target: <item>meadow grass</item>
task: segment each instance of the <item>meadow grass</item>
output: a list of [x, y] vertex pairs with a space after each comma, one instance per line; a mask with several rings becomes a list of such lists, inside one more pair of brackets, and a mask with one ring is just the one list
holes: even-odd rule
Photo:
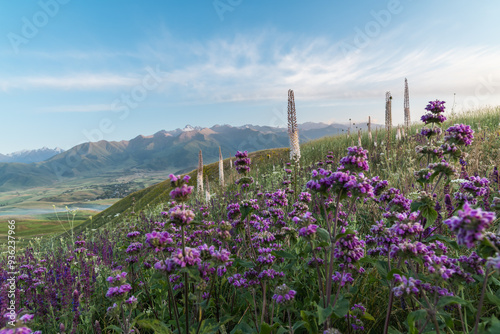
[[[452, 328], [453, 333], [461, 333], [461, 327], [466, 327], [466, 332], [473, 332], [479, 296], [487, 295], [487, 299], [479, 303], [483, 318], [478, 326], [492, 334], [500, 299], [500, 282], [493, 275], [490, 281], [475, 273], [473, 282], [455, 284], [430, 275], [416, 258], [417, 270], [409, 266], [412, 260], [395, 262], [385, 258], [365, 256], [360, 263], [367, 272], [361, 276], [354, 273], [355, 279], [338, 293], [333, 304], [327, 307], [320, 283], [321, 270], [307, 263], [316, 252], [325, 253], [331, 239], [317, 236], [319, 244], [297, 236], [293, 223], [287, 222], [293, 233], [285, 238], [283, 250], [271, 253], [282, 260], [272, 264], [273, 268], [286, 271], [285, 283], [295, 289], [298, 296], [292, 309], [272, 303], [276, 318], [269, 315], [272, 291], [266, 291], [266, 283], [243, 289], [235, 288], [224, 275], [210, 277], [214, 290], [208, 289], [196, 267], [180, 269], [179, 273], [165, 276], [159, 271], [146, 269], [157, 261], [161, 253], [145, 248], [136, 264], [128, 251], [134, 241], [144, 242], [144, 234], [168, 219], [160, 213], [169, 209], [171, 181], [164, 181], [132, 194], [74, 228], [74, 235], [81, 234], [81, 239], [100, 259], [90, 266], [94, 272], [82, 268], [96, 259], [92, 254], [86, 261], [79, 257], [72, 234], [35, 243], [37, 259], [51, 258], [54, 253], [69, 254], [68, 265], [78, 278], [99, 273], [98, 279], [86, 287], [97, 297], [84, 296], [80, 319], [73, 318], [72, 312], [60, 309], [57, 319], [82, 332], [93, 332], [95, 320], [108, 329], [128, 326], [123, 316], [113, 317], [105, 315], [111, 302], [103, 297], [108, 287], [105, 279], [116, 266], [129, 273], [128, 279], [140, 301], [141, 309], [131, 312], [142, 333], [187, 329], [187, 323], [198, 323], [202, 333], [225, 332], [226, 325], [233, 333], [286, 333], [292, 323], [296, 333], [319, 333], [324, 326], [332, 324], [346, 333], [351, 331], [350, 325], [343, 320], [350, 307], [361, 302], [370, 313], [363, 318], [366, 332], [382, 334], [388, 305], [390, 311], [390, 332], [431, 333], [433, 324], [429, 321], [439, 312], [441, 329]], [[265, 150], [251, 153], [254, 196], [260, 191], [268, 195], [258, 205], [265, 208], [286, 179], [291, 179], [298, 192], [308, 190], [305, 185], [311, 178], [311, 171], [321, 167], [335, 170], [341, 157], [346, 156], [346, 148], [358, 144], [357, 134], [322, 138], [301, 145], [302, 157], [295, 173], [288, 173], [289, 149]], [[224, 162], [226, 187], [218, 186], [218, 163], [204, 166], [204, 174], [211, 184], [212, 199], [205, 204], [204, 194], [196, 194], [189, 204], [196, 212], [196, 220], [188, 227], [193, 234], [208, 229], [204, 243], [217, 242], [220, 247], [238, 250], [228, 271], [241, 273], [250, 268], [261, 267], [248, 245], [246, 238], [228, 240], [221, 237], [225, 221], [230, 221], [227, 206], [247, 197], [234, 183], [238, 176], [227, 158]], [[361, 145], [368, 150], [367, 161], [371, 167], [366, 177], [378, 176], [400, 190], [405, 197], [417, 201], [417, 194], [422, 188], [415, 181], [414, 171], [428, 165], [415, 153], [415, 145], [422, 144], [422, 138], [414, 133], [422, 126], [415, 123], [401, 140], [396, 140], [394, 128], [387, 143], [386, 131], [373, 132], [373, 141], [369, 141], [367, 133], [363, 133]], [[456, 123], [470, 124], [475, 131], [474, 143], [468, 150], [467, 164], [462, 172], [488, 178], [494, 167], [499, 166], [500, 135], [499, 130], [500, 108], [492, 108], [458, 115], [447, 115], [450, 119], [444, 124], [443, 129]], [[440, 301], [440, 307], [414, 299], [397, 299], [391, 305], [392, 278], [396, 273], [411, 275], [453, 291], [456, 295], [442, 298], [434, 294], [435, 301]], [[348, 226], [364, 238], [373, 225], [382, 218], [380, 204], [372, 201], [363, 204], [359, 201], [348, 220]], [[454, 234], [441, 226], [437, 238], [448, 245], [448, 256], [455, 258], [471, 254], [470, 249], [453, 244]], [[322, 197], [314, 192], [309, 209], [322, 227], [329, 218], [321, 211]], [[188, 295], [171, 291], [169, 280], [178, 290], [181, 282], [187, 282], [192, 279]], [[48, 324], [36, 320], [37, 328], [56, 330], [58, 323]], [[177, 247], [181, 244], [178, 228], [173, 229], [165, 224], [171, 237], [176, 236]], [[183, 327], [174, 321], [176, 311], [187, 316]], [[141, 238], [133, 241], [126, 235], [133, 230], [141, 230]], [[202, 291], [215, 291], [212, 299], [206, 303], [202, 300]], [[286, 210], [290, 210], [298, 194], [289, 194]], [[77, 285], [76, 281], [63, 289], [70, 295]], [[444, 196], [443, 182], [434, 190], [440, 197]], [[499, 183], [489, 185], [493, 196], [497, 194]], [[197, 210], [200, 206], [208, 208], [206, 217]], [[451, 194], [458, 189], [458, 183], [451, 183]], [[430, 243], [429, 237], [421, 236], [420, 241]], [[196, 171], [187, 173], [196, 181]], [[243, 231], [234, 226], [234, 234]], [[455, 306], [457, 302], [464, 306], [460, 310]], [[440, 214], [445, 215], [447, 210], [440, 208]], [[349, 203], [345, 197], [347, 205], [341, 210], [348, 210]], [[344, 235], [337, 238], [347, 238], [352, 231]], [[194, 308], [186, 311], [186, 304]], [[81, 279], [87, 283], [91, 278]], [[200, 321], [206, 313], [206, 320]]]

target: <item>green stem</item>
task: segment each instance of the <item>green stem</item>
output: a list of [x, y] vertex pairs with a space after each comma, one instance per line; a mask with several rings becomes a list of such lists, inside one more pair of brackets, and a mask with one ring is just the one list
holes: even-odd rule
[[264, 317], [266, 309], [266, 290], [267, 286], [266, 285], [266, 281], [264, 281], [263, 284], [263, 299], [262, 306], [261, 321], [261, 325], [264, 321]]
[[440, 175], [437, 182], [432, 190], [431, 195], [433, 195], [434, 194], [437, 187], [441, 180], [444, 175], [444, 173], [440, 173]]
[[479, 329], [479, 323], [483, 304], [489, 273], [489, 268], [486, 269], [485, 277], [483, 283], [481, 294], [478, 306], [478, 309], [475, 322], [474, 329], [474, 334], [477, 334]]

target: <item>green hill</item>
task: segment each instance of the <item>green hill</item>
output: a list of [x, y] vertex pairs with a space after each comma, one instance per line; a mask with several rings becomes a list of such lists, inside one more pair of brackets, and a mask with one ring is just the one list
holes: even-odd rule
[[[396, 140], [396, 129], [392, 130], [389, 150], [386, 145], [387, 137], [386, 132], [378, 130], [372, 133], [373, 139], [370, 143], [366, 130], [362, 135], [362, 146], [370, 151], [370, 161], [371, 175], [378, 175], [396, 185], [410, 187], [414, 179], [413, 171], [420, 168], [414, 149], [415, 134], [423, 125], [416, 124], [408, 130], [406, 140]], [[444, 128], [457, 123], [470, 124], [476, 133], [475, 145], [470, 158], [474, 163], [466, 168], [471, 172], [485, 175], [490, 172], [493, 166], [500, 166], [500, 107], [495, 107], [462, 114], [447, 114], [448, 121], [444, 124]], [[125, 216], [133, 212], [137, 213], [143, 210], [152, 209], [163, 203], [169, 202], [170, 182], [167, 180], [136, 192], [119, 201], [112, 206], [80, 225], [75, 232], [79, 232], [87, 228], [97, 228], [109, 222], [120, 220]], [[358, 144], [357, 134], [352, 136], [343, 135], [329, 136], [314, 140], [301, 145], [302, 158], [301, 165], [306, 167], [317, 161], [323, 160], [331, 152], [334, 161], [345, 155], [345, 148]], [[252, 162], [256, 182], [263, 181], [259, 176], [267, 172], [275, 170], [283, 170], [284, 163], [289, 162], [288, 153], [288, 148], [280, 148], [253, 152], [249, 154]], [[207, 177], [211, 185], [218, 185], [218, 162], [204, 166], [204, 178]], [[236, 170], [229, 168], [229, 159], [225, 159], [224, 164], [227, 185], [230, 180], [234, 181]], [[187, 173], [192, 177], [191, 185], [196, 185], [196, 170]], [[300, 176], [304, 178], [311, 177], [308, 172], [302, 171]]]

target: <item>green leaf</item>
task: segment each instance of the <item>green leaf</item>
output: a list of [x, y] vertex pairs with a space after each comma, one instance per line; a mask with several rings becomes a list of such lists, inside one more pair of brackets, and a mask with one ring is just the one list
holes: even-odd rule
[[488, 331], [488, 333], [492, 334], [496, 334], [500, 333], [500, 321], [494, 316], [492, 316], [490, 320], [491, 326]]
[[409, 328], [409, 333], [413, 334], [417, 334], [418, 333], [418, 329], [415, 323], [419, 320], [425, 319], [427, 315], [427, 311], [422, 309], [412, 312], [407, 316], [407, 320]]
[[241, 212], [241, 216], [240, 220], [243, 221], [253, 210], [254, 209], [250, 206], [246, 207], [245, 206], [241, 206], [240, 210]]
[[471, 303], [467, 301], [462, 299], [462, 298], [455, 296], [445, 296], [441, 298], [440, 299], [437, 304], [437, 307], [440, 308], [450, 304], [458, 304], [462, 305], [467, 306]]
[[371, 321], [375, 321], [375, 319], [372, 315], [367, 312], [365, 312], [364, 315], [361, 316], [361, 318], [367, 320]]
[[166, 324], [156, 319], [143, 319], [137, 321], [137, 326], [143, 329], [148, 329], [153, 330], [155, 334], [171, 334], [172, 332]]
[[375, 264], [375, 268], [376, 267], [378, 272], [382, 278], [386, 278], [388, 275], [388, 264], [387, 262], [382, 260], [378, 260]]
[[271, 326], [266, 323], [261, 323], [261, 327], [260, 334], [271, 334], [272, 331]]
[[330, 244], [330, 236], [327, 230], [323, 228], [319, 227], [318, 229], [317, 227], [316, 233], [321, 241], [326, 242], [329, 244]]
[[304, 325], [308, 331], [308, 333], [317, 334], [318, 334], [318, 327], [315, 320], [315, 317], [309, 312], [302, 310], [301, 312], [300, 310], [301, 317], [305, 323]]
[[336, 303], [333, 309], [334, 314], [339, 318], [343, 318], [349, 311], [349, 300], [346, 299], [342, 296]]
[[318, 324], [320, 325], [324, 323], [331, 315], [333, 313], [333, 309], [332, 306], [329, 305], [327, 308], [323, 308], [319, 305], [317, 305], [318, 315]]
[[486, 295], [487, 298], [490, 302], [498, 307], [500, 307], [500, 298], [493, 294], [488, 292]]
[[438, 212], [435, 209], [428, 205], [424, 205], [419, 208], [422, 216], [426, 218], [427, 218], [429, 224], [431, 224], [435, 222], [438, 216]]
[[252, 268], [255, 267], [253, 263], [248, 261], [244, 261], [239, 258], [234, 258], [233, 262], [233, 266], [238, 267]]
[[278, 251], [273, 251], [271, 252], [274, 256], [279, 257], [290, 259], [296, 259], [296, 257], [295, 255], [285, 251], [277, 250]]
[[244, 322], [242, 322], [235, 326], [233, 330], [229, 333], [232, 334], [252, 334], [256, 332], [255, 330], [246, 323]]
[[120, 328], [114, 325], [110, 325], [108, 326], [103, 330], [107, 330], [109, 329], [114, 330], [114, 331], [119, 333], [123, 333], [123, 330]]
[[411, 212], [414, 212], [420, 209], [418, 208], [424, 204], [425, 203], [419, 202], [414, 201], [414, 202], [411, 203], [411, 207], [410, 208]]
[[285, 334], [290, 332], [286, 329], [282, 327], [281, 326], [278, 330], [277, 334]]
[[402, 333], [393, 327], [392, 326], [388, 328], [388, 334], [402, 334]]
[[299, 321], [295, 323], [292, 327], [294, 331], [295, 331], [306, 324], [305, 323], [304, 321]]
[[478, 248], [478, 253], [481, 257], [486, 258], [487, 258], [494, 255], [496, 252], [495, 248], [494, 247], [488, 238], [483, 238]]

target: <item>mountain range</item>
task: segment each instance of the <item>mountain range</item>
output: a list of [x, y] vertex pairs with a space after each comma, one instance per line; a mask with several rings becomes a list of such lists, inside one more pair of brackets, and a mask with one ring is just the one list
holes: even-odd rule
[[7, 154], [0, 154], [0, 162], [28, 163], [32, 163], [39, 162], [46, 160], [60, 153], [64, 152], [64, 150], [58, 147], [51, 149], [44, 147], [40, 149], [28, 150], [24, 150]]
[[[150, 136], [140, 135], [130, 140], [89, 142], [78, 145], [68, 150], [57, 154], [41, 162], [28, 163], [10, 162], [0, 163], [0, 192], [18, 189], [50, 185], [58, 181], [63, 181], [69, 178], [83, 178], [98, 175], [131, 174], [141, 171], [157, 171], [174, 172], [190, 170], [196, 167], [198, 162], [198, 151], [202, 150], [205, 164], [218, 160], [220, 146], [225, 159], [239, 150], [255, 151], [270, 148], [287, 147], [289, 143], [287, 128], [247, 125], [237, 127], [226, 125], [216, 125], [210, 128], [195, 127], [188, 125], [184, 128], [168, 131], [162, 130]], [[335, 135], [347, 130], [350, 126], [339, 124], [309, 123], [298, 125], [300, 141], [304, 142], [329, 135]]]

